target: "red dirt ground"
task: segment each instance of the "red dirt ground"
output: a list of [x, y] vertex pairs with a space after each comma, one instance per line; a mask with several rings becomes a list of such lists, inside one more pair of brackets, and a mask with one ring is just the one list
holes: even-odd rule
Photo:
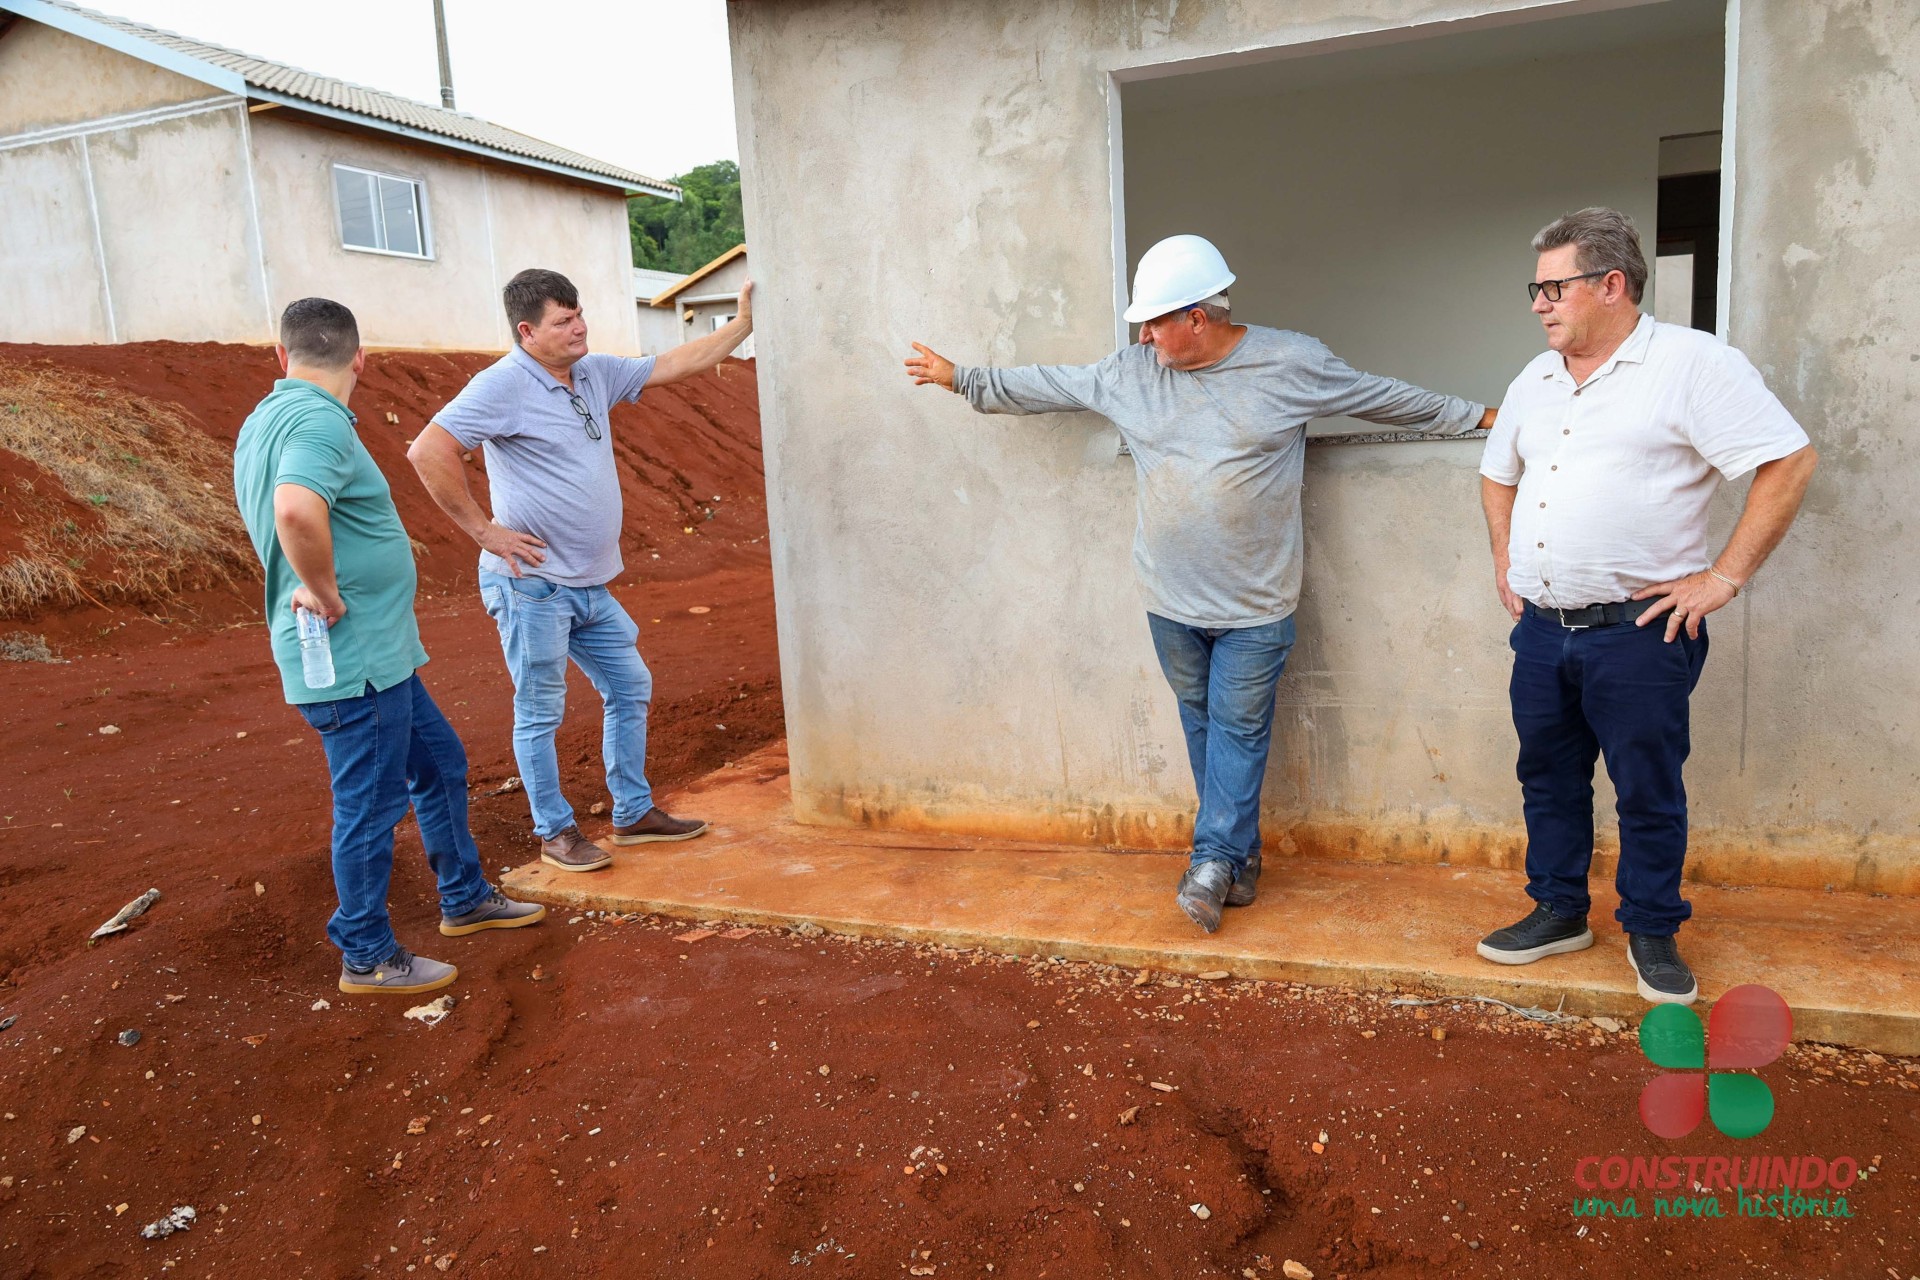
[[[341, 997], [323, 924], [331, 908], [325, 766], [313, 734], [282, 705], [249, 586], [148, 612], [95, 610], [4, 624], [52, 636], [67, 664], [0, 664], [7, 732], [0, 742], [0, 1022], [0, 1181], [0, 1277], [236, 1276], [1271, 1276], [1289, 1259], [1331, 1276], [1920, 1276], [1920, 1064], [1802, 1048], [1766, 1071], [1779, 1114], [1760, 1139], [1653, 1139], [1635, 1117], [1648, 1068], [1630, 1033], [1538, 1025], [1480, 1005], [1392, 1006], [1383, 998], [755, 930], [697, 936], [686, 922], [557, 917], [531, 930], [442, 940], [416, 831], [403, 824], [392, 903], [402, 939], [462, 967], [454, 1013], [434, 1029], [402, 1018], [403, 1002]], [[626, 601], [657, 679], [650, 766], [668, 808], [698, 814], [697, 778], [782, 734], [752, 381], [733, 365], [724, 380], [616, 421], [630, 466]], [[475, 829], [490, 870], [531, 856], [523, 796], [483, 794], [511, 773], [509, 688], [491, 626], [473, 597], [471, 555], [430, 508], [398, 455], [403, 438], [484, 356], [379, 356], [360, 409], [414, 536], [424, 542], [426, 677], [471, 753]], [[1846, 1192], [1852, 1219], [1658, 1221], [1575, 1218], [1582, 1155], [1844, 1156], [1876, 1171]], [[256, 351], [155, 345], [32, 353], [121, 377], [130, 390], [180, 403], [227, 437], [274, 372]], [[599, 800], [597, 703], [579, 681], [561, 755], [575, 804]], [[90, 929], [150, 885], [166, 896], [124, 934], [87, 946]], [[193, 1229], [150, 1243], [137, 1232], [177, 1204], [197, 1208]], [[684, 497], [723, 498], [688, 536]]]

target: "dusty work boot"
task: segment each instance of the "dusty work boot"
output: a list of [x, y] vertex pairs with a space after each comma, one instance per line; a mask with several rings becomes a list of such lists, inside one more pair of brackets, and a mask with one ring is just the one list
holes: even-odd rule
[[569, 826], [550, 838], [543, 838], [541, 846], [541, 861], [570, 872], [588, 872], [609, 866], [612, 861], [611, 855], [583, 836], [575, 826]]
[[1678, 952], [1676, 937], [1628, 934], [1628, 959], [1636, 975], [1639, 995], [1654, 1003], [1692, 1004], [1698, 996], [1697, 981]]
[[1210, 935], [1219, 928], [1226, 897], [1233, 884], [1233, 872], [1230, 862], [1218, 859], [1211, 859], [1190, 867], [1181, 880], [1176, 895], [1177, 903], [1185, 914]]
[[1537, 904], [1529, 916], [1515, 924], [1492, 932], [1478, 944], [1476, 951], [1482, 957], [1500, 964], [1523, 965], [1553, 955], [1582, 950], [1593, 946], [1594, 938], [1584, 915], [1576, 917], [1558, 917], [1544, 903]]
[[1261, 855], [1255, 852], [1235, 875], [1230, 889], [1224, 901], [1227, 907], [1242, 907], [1251, 905], [1256, 899], [1257, 885], [1261, 872]]
[[536, 924], [545, 918], [546, 909], [543, 905], [510, 900], [496, 888], [472, 910], [457, 916], [443, 916], [439, 928], [441, 935], [460, 936], [487, 929], [514, 928]]
[[414, 955], [404, 947], [399, 947], [393, 954], [370, 970], [362, 972], [343, 964], [338, 986], [341, 992], [349, 994], [387, 994], [414, 995], [443, 988], [453, 983], [459, 974], [455, 966]]
[[704, 833], [708, 828], [706, 821], [675, 819], [657, 807], [653, 807], [635, 823], [613, 826], [612, 840], [617, 845], [625, 846], [653, 842], [676, 841], [694, 838]]

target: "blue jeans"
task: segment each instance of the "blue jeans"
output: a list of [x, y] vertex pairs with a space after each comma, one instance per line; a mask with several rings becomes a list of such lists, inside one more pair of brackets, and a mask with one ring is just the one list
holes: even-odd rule
[[1682, 769], [1690, 750], [1689, 701], [1709, 651], [1705, 624], [1697, 641], [1682, 631], [1671, 644], [1664, 641], [1665, 617], [1640, 628], [1631, 622], [1574, 630], [1528, 612], [1514, 627], [1510, 641], [1515, 657], [1509, 695], [1520, 746], [1518, 765], [1528, 837], [1528, 895], [1562, 917], [1584, 916], [1589, 909], [1588, 874], [1594, 847], [1593, 767], [1602, 755], [1616, 791], [1621, 849], [1615, 885], [1622, 903], [1614, 915], [1626, 932], [1671, 937], [1692, 913], [1680, 890], [1689, 827]]
[[416, 815], [428, 861], [436, 876], [443, 915], [458, 915], [474, 909], [490, 892], [468, 824], [467, 759], [459, 739], [416, 675], [386, 690], [374, 693], [370, 684], [360, 696], [295, 707], [320, 735], [329, 766], [333, 798], [332, 865], [339, 905], [328, 925], [328, 935], [350, 965], [364, 970], [389, 958], [397, 947], [387, 908], [395, 829], [411, 805]]
[[1148, 613], [1149, 624], [1162, 669], [1175, 694], [1199, 800], [1191, 857], [1193, 866], [1213, 859], [1229, 861], [1237, 873], [1260, 852], [1259, 811], [1275, 706], [1275, 689], [1296, 635], [1293, 617], [1255, 627], [1228, 629], [1196, 628]]
[[567, 659], [571, 658], [588, 677], [604, 703], [602, 756], [616, 825], [635, 823], [653, 807], [652, 791], [645, 775], [646, 731], [652, 688], [651, 675], [636, 649], [638, 627], [605, 587], [567, 587], [531, 575], [515, 578], [483, 571], [480, 575], [481, 598], [498, 627], [508, 668], [515, 685], [513, 747], [536, 833], [545, 840], [576, 824], [574, 811], [562, 793], [554, 740], [565, 711]]

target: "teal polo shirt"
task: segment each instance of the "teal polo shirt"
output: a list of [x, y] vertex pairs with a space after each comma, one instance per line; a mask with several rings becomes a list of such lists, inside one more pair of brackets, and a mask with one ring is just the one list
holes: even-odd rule
[[[388, 483], [354, 430], [355, 417], [340, 401], [309, 381], [282, 378], [242, 425], [236, 446], [234, 481], [237, 504], [264, 571], [266, 617], [286, 699], [291, 704], [320, 703], [364, 695], [368, 684], [381, 691], [406, 681], [426, 659], [413, 609], [417, 578], [410, 541], [397, 513]], [[291, 598], [299, 582], [281, 547], [274, 523], [274, 492], [280, 484], [296, 484], [313, 492], [328, 502], [337, 582], [347, 613], [330, 630], [330, 645], [337, 682], [328, 688], [310, 689], [304, 680]]]

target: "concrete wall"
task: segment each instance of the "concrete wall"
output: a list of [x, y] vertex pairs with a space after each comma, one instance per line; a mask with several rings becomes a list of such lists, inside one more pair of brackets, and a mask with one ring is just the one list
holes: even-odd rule
[[[1134, 478], [1111, 430], [1094, 418], [978, 418], [942, 391], [911, 388], [898, 364], [916, 338], [963, 362], [1088, 361], [1111, 349], [1117, 327], [1111, 72], [1503, 13], [1565, 14], [1566, 6], [1406, 0], [1252, 0], [1236, 5], [918, 3], [879, 27], [854, 0], [797, 5], [742, 0], [729, 6], [749, 232], [760, 253], [809, 268], [772, 277], [756, 299], [769, 493], [796, 811], [805, 819], [1175, 843], [1193, 800], [1172, 701], [1155, 666], [1127, 563]], [[1692, 789], [1698, 844], [1838, 851], [1859, 883], [1920, 844], [1920, 787], [1914, 787], [1915, 647], [1897, 613], [1914, 563], [1899, 511], [1920, 499], [1912, 466], [1893, 456], [1898, 408], [1914, 394], [1915, 264], [1899, 228], [1912, 228], [1920, 137], [1907, 69], [1920, 64], [1911, 9], [1881, 4], [1811, 15], [1789, 0], [1742, 0], [1732, 328], [1829, 452], [1808, 518], [1744, 602], [1715, 620], [1715, 654], [1697, 702]], [[1308, 483], [1311, 571], [1356, 583], [1346, 596], [1310, 598], [1302, 629], [1325, 638], [1296, 652], [1275, 775], [1284, 794], [1318, 809], [1303, 844], [1514, 857], [1519, 817], [1500, 655], [1506, 639], [1481, 541], [1465, 531], [1435, 549], [1403, 538], [1403, 509], [1448, 510], [1467, 532], [1479, 523], [1469, 455], [1435, 467], [1427, 446], [1315, 447]], [[1364, 588], [1385, 560], [1415, 561], [1422, 590], [1388, 599]], [[861, 234], [809, 196], [822, 189], [863, 193]], [[1573, 137], [1549, 163], [1576, 164], [1585, 141]]]
[[1711, 774], [1714, 817], [1763, 830], [1831, 830], [1864, 858], [1912, 845], [1920, 822], [1920, 645], [1913, 622], [1920, 551], [1920, 470], [1911, 447], [1914, 407], [1920, 396], [1920, 185], [1920, 114], [1913, 107], [1920, 52], [1920, 7], [1895, 3], [1805, 6], [1785, 0], [1740, 0], [1731, 265], [1731, 334], [1816, 439], [1823, 461], [1798, 525], [1722, 633], [1745, 633], [1745, 649], [1730, 644], [1712, 738], [1695, 746]]
[[[0, 312], [0, 341], [121, 342], [154, 339], [271, 342], [284, 303], [313, 293], [336, 298], [354, 308], [369, 346], [503, 350], [511, 340], [498, 293], [507, 278], [527, 265], [560, 269], [580, 287], [595, 349], [626, 354], [638, 351], [625, 201], [618, 192], [540, 176], [370, 132], [329, 127], [278, 108], [249, 114], [242, 100], [38, 24], [22, 22], [0, 40], [0, 281], [12, 304]], [[425, 182], [433, 256], [417, 259], [352, 251], [341, 245], [331, 175], [337, 161]]]

